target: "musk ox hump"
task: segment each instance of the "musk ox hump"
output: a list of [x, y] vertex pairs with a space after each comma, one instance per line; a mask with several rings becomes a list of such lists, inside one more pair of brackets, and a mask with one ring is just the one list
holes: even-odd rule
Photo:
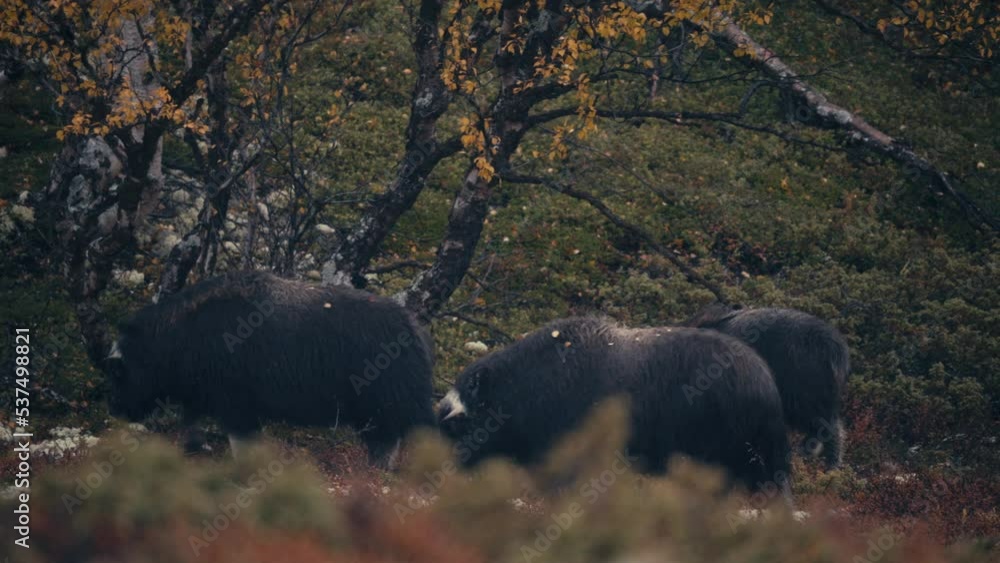
[[641, 343], [648, 342], [653, 342], [658, 338], [672, 332], [674, 328], [670, 327], [642, 328], [628, 328], [615, 326], [608, 329], [608, 336], [626, 342], [637, 342]]
[[710, 328], [726, 321], [741, 313], [747, 311], [740, 305], [731, 305], [716, 302], [707, 306], [698, 312], [683, 323], [684, 326]]

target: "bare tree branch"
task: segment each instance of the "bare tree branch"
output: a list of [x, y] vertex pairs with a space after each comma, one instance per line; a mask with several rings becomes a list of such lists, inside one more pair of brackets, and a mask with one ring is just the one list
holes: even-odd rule
[[408, 268], [417, 268], [424, 269], [429, 268], [431, 264], [415, 260], [402, 260], [404, 261], [395, 262], [387, 265], [381, 266], [370, 267], [365, 270], [366, 273], [375, 274], [382, 274]]
[[361, 273], [375, 256], [382, 243], [402, 215], [412, 207], [424, 186], [424, 180], [440, 161], [461, 150], [461, 143], [457, 137], [442, 143], [436, 139], [437, 123], [450, 104], [451, 96], [441, 77], [440, 64], [442, 53], [438, 30], [442, 7], [440, 0], [422, 0], [418, 16], [414, 23], [414, 37], [413, 48], [417, 59], [418, 75], [411, 98], [410, 117], [406, 132], [406, 148], [392, 183], [384, 193], [376, 199], [354, 229], [339, 242], [322, 267], [323, 284], [364, 285]]
[[789, 66], [774, 53], [759, 43], [732, 21], [711, 34], [718, 44], [728, 49], [743, 48], [751, 56], [737, 57], [740, 61], [753, 66], [768, 76], [778, 81], [779, 85], [798, 99], [814, 112], [820, 122], [848, 133], [851, 139], [861, 143], [870, 149], [902, 164], [904, 168], [916, 171], [930, 178], [934, 195], [946, 195], [956, 203], [970, 222], [978, 228], [984, 225], [995, 232], [1000, 230], [1000, 223], [955, 187], [952, 179], [932, 163], [889, 135], [875, 127], [853, 112], [832, 102], [823, 94], [806, 82]]
[[503, 3], [500, 12], [500, 32], [494, 62], [499, 73], [499, 92], [481, 119], [484, 138], [489, 140], [483, 154], [473, 158], [463, 178], [463, 183], [450, 210], [448, 223], [433, 266], [416, 277], [409, 288], [396, 297], [426, 321], [450, 298], [465, 276], [480, 238], [496, 179], [483, 172], [479, 160], [484, 158], [496, 173], [509, 169], [510, 160], [530, 126], [528, 122], [530, 111], [535, 104], [562, 94], [571, 88], [556, 82], [529, 88], [517, 88], [518, 84], [533, 74], [537, 58], [549, 56], [553, 43], [570, 21], [559, 0], [551, 0], [531, 13], [535, 21], [521, 48], [516, 53], [502, 47], [513, 41], [518, 31], [515, 24], [521, 19], [521, 2], [513, 1]]
[[245, 162], [223, 182], [217, 186], [208, 185], [210, 190], [199, 213], [198, 222], [171, 250], [166, 260], [154, 301], [177, 292], [184, 287], [188, 275], [204, 251], [205, 246], [212, 236], [216, 236], [225, 218], [225, 213], [220, 214], [220, 208], [226, 208], [232, 188], [244, 174], [259, 163], [261, 156], [259, 151]]

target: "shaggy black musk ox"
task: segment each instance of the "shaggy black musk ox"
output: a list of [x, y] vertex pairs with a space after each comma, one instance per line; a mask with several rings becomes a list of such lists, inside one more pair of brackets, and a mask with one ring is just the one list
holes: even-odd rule
[[802, 450], [807, 454], [822, 453], [827, 468], [832, 469], [840, 465], [843, 453], [843, 428], [839, 413], [849, 371], [849, 351], [846, 342], [836, 329], [817, 317], [795, 310], [766, 308], [760, 309], [739, 309], [721, 305], [713, 305], [703, 310], [687, 322], [688, 326], [713, 329], [740, 339], [754, 348], [769, 364], [782, 398], [784, 412], [788, 426], [805, 433]]
[[717, 332], [686, 328], [627, 329], [598, 318], [571, 318], [555, 322], [515, 343], [470, 365], [439, 404], [438, 421], [443, 433], [457, 442], [459, 461], [470, 465], [490, 455], [506, 455], [521, 463], [534, 463], [563, 435], [578, 426], [598, 401], [621, 393], [628, 398], [631, 410], [631, 431], [627, 449], [644, 471], [662, 472], [669, 455], [679, 453], [726, 468], [733, 478], [753, 491], [779, 484], [788, 499], [789, 449], [778, 393], [766, 364], [750, 347]]
[[332, 426], [342, 422], [359, 430], [371, 456], [385, 464], [405, 433], [417, 426], [434, 426], [432, 383], [433, 345], [428, 335], [409, 312], [390, 299], [343, 287], [319, 287], [258, 272], [231, 274], [199, 283], [141, 310], [120, 327], [120, 338], [110, 358], [111, 386], [110, 410], [137, 421], [151, 414], [161, 400], [182, 406], [187, 420], [192, 421], [201, 416], [213, 416], [231, 437], [248, 437], [258, 432], [262, 421], [284, 421], [292, 424]]

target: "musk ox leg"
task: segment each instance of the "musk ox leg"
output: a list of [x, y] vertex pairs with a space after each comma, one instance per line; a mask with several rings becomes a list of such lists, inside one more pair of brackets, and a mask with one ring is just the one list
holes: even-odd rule
[[785, 504], [793, 514], [798, 512], [791, 486], [791, 482], [790, 478], [785, 478], [781, 484], [781, 493]]
[[195, 455], [203, 452], [209, 449], [207, 445], [207, 434], [203, 428], [199, 423], [199, 417], [186, 408], [183, 413], [183, 428], [181, 436], [181, 442], [185, 455]]
[[812, 422], [810, 430], [803, 439], [800, 449], [804, 456], [822, 456], [827, 471], [837, 469], [842, 463], [844, 432], [842, 421], [836, 416], [828, 418], [817, 418]]
[[[784, 423], [780, 412], [775, 412], [764, 421], [756, 437], [749, 442], [752, 458], [746, 461], [741, 477], [752, 494], [752, 498], [763, 500], [762, 505], [778, 496], [793, 512], [796, 508], [791, 486], [791, 469], [792, 453]], [[757, 496], [762, 494], [763, 498]]]
[[398, 468], [402, 439], [397, 439], [393, 441], [374, 441], [366, 442], [369, 463], [381, 469], [389, 471], [393, 471]]
[[205, 431], [199, 424], [191, 423], [184, 428], [182, 435], [182, 444], [185, 455], [195, 455], [200, 453], [207, 449], [207, 440]]
[[824, 436], [822, 453], [825, 464], [828, 471], [838, 469], [842, 463], [844, 436], [845, 433], [841, 419], [837, 418], [833, 423], [829, 432]]
[[815, 437], [809, 434], [808, 434], [803, 437], [798, 449], [799, 454], [804, 458], [811, 458], [820, 455], [824, 447], [822, 442]]
[[392, 471], [397, 468], [402, 441], [410, 432], [418, 428], [435, 428], [434, 413], [430, 401], [423, 397], [430, 395], [429, 389], [426, 393], [422, 392], [408, 394], [411, 398], [397, 402], [392, 409], [368, 410], [354, 419], [370, 420], [368, 425], [359, 430], [359, 435], [367, 449], [369, 462], [380, 468]]
[[230, 445], [230, 449], [234, 459], [241, 459], [253, 444], [260, 437], [261, 427], [256, 423], [251, 423], [244, 420], [235, 425], [231, 424], [223, 426], [228, 436]]
[[242, 458], [253, 444], [259, 437], [259, 432], [248, 432], [244, 433], [229, 433], [228, 436], [231, 452], [234, 459], [238, 460]]
[[791, 479], [788, 473], [789, 468], [776, 470], [774, 473], [768, 473], [770, 476], [769, 480], [755, 479], [751, 480], [743, 479], [751, 495], [751, 499], [756, 503], [760, 503], [759, 509], [772, 500], [777, 496], [781, 496], [781, 501], [787, 506], [790, 511], [795, 512], [797, 508], [791, 485]]

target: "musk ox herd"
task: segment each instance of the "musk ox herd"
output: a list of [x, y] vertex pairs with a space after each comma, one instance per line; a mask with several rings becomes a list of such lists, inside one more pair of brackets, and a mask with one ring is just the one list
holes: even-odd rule
[[822, 456], [829, 469], [841, 463], [843, 434], [839, 411], [849, 369], [848, 348], [843, 338], [829, 323], [795, 310], [709, 307], [682, 325], [631, 329], [599, 317], [567, 318], [552, 323], [467, 366], [434, 410], [433, 401], [433, 341], [414, 315], [393, 300], [345, 287], [319, 287], [259, 272], [230, 274], [196, 284], [139, 311], [120, 326], [120, 335], [105, 365], [111, 383], [110, 412], [140, 422], [165, 402], [180, 406], [191, 425], [203, 417], [213, 417], [234, 441], [253, 436], [269, 420], [309, 426], [349, 425], [357, 430], [374, 462], [391, 467], [401, 440], [413, 429], [426, 426], [465, 446], [456, 450], [462, 463], [470, 466], [490, 456], [505, 456], [525, 465], [537, 462], [564, 435], [575, 429], [597, 404], [612, 397], [624, 398], [630, 409], [629, 453], [646, 472], [662, 472], [671, 455], [683, 455], [724, 468], [733, 482], [754, 491], [776, 485], [789, 500], [790, 450], [787, 428], [804, 432], [802, 452]]

